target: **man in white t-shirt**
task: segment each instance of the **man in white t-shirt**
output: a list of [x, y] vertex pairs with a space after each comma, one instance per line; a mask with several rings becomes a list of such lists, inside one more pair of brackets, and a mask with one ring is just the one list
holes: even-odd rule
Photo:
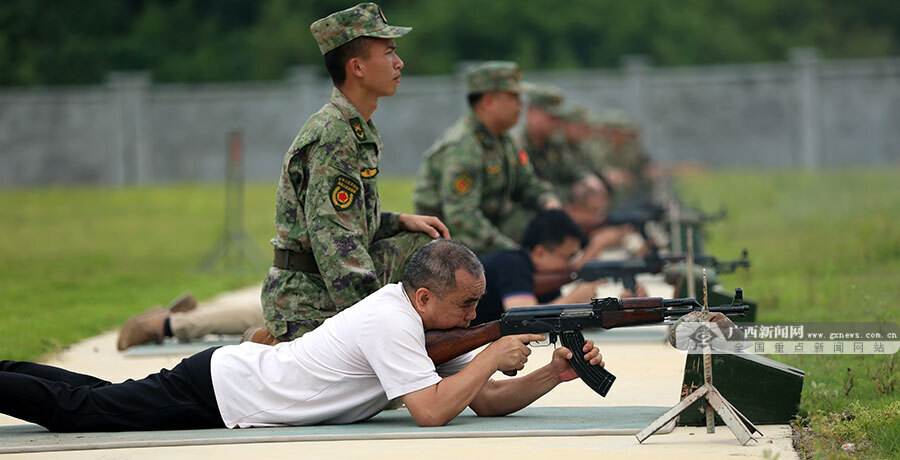
[[[440, 426], [452, 420], [468, 405], [480, 416], [504, 415], [522, 409], [560, 383], [578, 377], [567, 361], [572, 355], [567, 348], [556, 349], [551, 363], [522, 377], [497, 381], [490, 378], [497, 371], [508, 372], [523, 369], [530, 351], [525, 344], [545, 339], [541, 334], [527, 334], [502, 337], [477, 354], [467, 353], [436, 368], [426, 352], [424, 330], [464, 327], [475, 317], [475, 308], [485, 289], [484, 271], [476, 256], [462, 244], [451, 240], [434, 240], [413, 254], [400, 284], [389, 284], [295, 340], [270, 346], [250, 342], [206, 350], [182, 361], [170, 371], [164, 369], [143, 379], [115, 384], [92, 377], [34, 363], [0, 361], [0, 412], [42, 425], [52, 431], [107, 431], [331, 424], [351, 423], [370, 418], [388, 406], [391, 400], [400, 397], [420, 426]], [[590, 340], [580, 352], [594, 365], [604, 365], [598, 350]]]

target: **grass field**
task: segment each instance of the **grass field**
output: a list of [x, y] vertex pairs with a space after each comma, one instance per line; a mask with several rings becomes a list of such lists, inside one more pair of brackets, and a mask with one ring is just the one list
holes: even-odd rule
[[[708, 249], [727, 258], [746, 246], [753, 264], [751, 270], [721, 277], [725, 287], [743, 286], [745, 295], [760, 302], [758, 321], [885, 321], [900, 323], [900, 179], [900, 169], [852, 170], [812, 173], [790, 172], [749, 173], [739, 172], [717, 173], [714, 177], [696, 176], [683, 178], [679, 183], [681, 194], [711, 210], [725, 204], [729, 218], [710, 227]], [[840, 457], [846, 454], [840, 445], [853, 442], [856, 450], [850, 457], [879, 458], [900, 457], [900, 366], [897, 356], [781, 355], [776, 358], [806, 371], [798, 428], [804, 433], [799, 451], [806, 456]]]
[[[241, 273], [222, 270], [202, 271], [196, 267], [223, 232], [223, 187], [193, 185], [137, 188], [71, 188], [1, 190], [0, 200], [0, 358], [37, 360], [41, 355], [120, 325], [126, 318], [190, 289], [200, 300], [229, 289], [262, 282], [270, 254], [268, 240], [273, 232], [274, 184], [250, 184], [246, 191], [245, 229], [258, 247], [260, 269]], [[749, 248], [753, 269], [721, 277], [725, 287], [744, 286], [746, 296], [760, 302], [760, 321], [900, 321], [896, 300], [900, 295], [900, 168], [849, 170], [811, 173], [793, 172], [724, 172], [683, 177], [677, 185], [683, 197], [711, 211], [725, 204], [729, 218], [709, 227], [709, 252], [730, 259], [742, 248]], [[871, 458], [900, 457], [900, 399], [897, 356], [785, 356], [777, 358], [807, 371], [798, 427], [806, 432], [803, 443], [805, 455], [840, 456], [842, 443], [854, 442], [857, 455]], [[411, 211], [412, 179], [383, 178], [379, 184], [387, 210]]]

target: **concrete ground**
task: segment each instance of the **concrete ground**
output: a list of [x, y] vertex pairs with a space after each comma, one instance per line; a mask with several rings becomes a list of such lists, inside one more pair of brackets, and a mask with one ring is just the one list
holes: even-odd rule
[[[709, 435], [703, 427], [677, 427], [669, 434], [656, 434], [640, 445], [633, 435], [613, 436], [350, 441], [284, 442], [278, 443], [119, 449], [21, 454], [8, 455], [3, 458], [44, 459], [159, 459], [215, 458], [219, 459], [276, 458], [301, 455], [305, 458], [336, 458], [401, 459], [506, 458], [518, 455], [533, 458], [628, 458], [632, 460], [665, 458], [716, 459], [728, 457], [798, 459], [791, 445], [791, 429], [786, 425], [767, 425], [758, 427], [765, 436], [742, 447], [726, 427], [717, 427], [715, 434]], [[608, 369], [618, 377], [607, 398], [602, 398], [578, 381], [562, 384], [534, 404], [538, 406], [620, 406], [625, 405], [672, 406], [678, 402], [686, 355], [663, 343], [664, 326], [618, 329], [590, 336], [596, 337]], [[176, 364], [186, 355], [126, 356], [115, 349], [117, 331], [110, 331], [77, 344], [46, 360], [49, 364], [115, 381], [141, 377]], [[535, 348], [525, 372], [549, 362], [552, 347]], [[670, 297], [669, 288], [654, 278], [641, 278], [651, 295]], [[232, 302], [241, 292], [214, 299], [205, 306], [214, 307], [217, 302]], [[622, 288], [615, 285], [603, 288], [597, 295], [616, 295]], [[0, 425], [21, 424], [20, 420], [0, 415]], [[498, 373], [496, 378], [506, 378]]]

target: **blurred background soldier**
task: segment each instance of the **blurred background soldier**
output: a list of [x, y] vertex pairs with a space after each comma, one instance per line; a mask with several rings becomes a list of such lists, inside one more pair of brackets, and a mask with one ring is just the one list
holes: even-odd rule
[[614, 200], [635, 191], [650, 191], [655, 174], [648, 155], [639, 138], [639, 126], [619, 110], [607, 110], [600, 115], [596, 131], [600, 140], [605, 144], [603, 161], [606, 172], [605, 177], [611, 186]]
[[562, 131], [564, 135], [566, 151], [580, 170], [592, 173], [599, 178], [604, 180], [605, 165], [604, 160], [607, 155], [605, 151], [607, 144], [595, 132], [595, 126], [599, 124], [599, 118], [592, 114], [586, 106], [579, 104], [566, 104], [562, 110]]
[[482, 64], [468, 71], [466, 77], [468, 100], [472, 109], [445, 132], [426, 153], [418, 174], [413, 198], [418, 213], [438, 216], [446, 222], [454, 237], [478, 254], [517, 247], [529, 218], [539, 209], [561, 207], [550, 185], [535, 176], [528, 153], [515, 147], [507, 132], [517, 122], [521, 108], [521, 74], [516, 63], [495, 61]]
[[187, 293], [173, 300], [167, 308], [156, 307], [128, 319], [121, 327], [117, 341], [117, 349], [122, 350], [145, 343], [162, 343], [166, 337], [174, 337], [183, 343], [204, 337], [208, 334], [240, 335], [250, 328], [264, 326], [258, 286], [253, 286], [231, 294], [225, 299], [217, 299], [208, 303], [199, 304], [191, 293]]
[[563, 94], [558, 88], [547, 85], [531, 85], [526, 93], [527, 105], [525, 124], [515, 133], [515, 138], [528, 153], [537, 175], [552, 184], [557, 194], [563, 198], [573, 184], [583, 177], [583, 170], [568, 153], [563, 130]]

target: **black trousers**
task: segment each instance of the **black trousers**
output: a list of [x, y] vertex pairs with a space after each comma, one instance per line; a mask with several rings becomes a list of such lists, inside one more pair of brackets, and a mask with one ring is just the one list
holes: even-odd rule
[[224, 428], [216, 402], [210, 375], [210, 359], [215, 348], [211, 348], [183, 360], [171, 370], [164, 369], [141, 380], [129, 380], [116, 384], [91, 376], [72, 372], [59, 368], [28, 362], [0, 361], [0, 412], [34, 423], [56, 432], [76, 432]]

